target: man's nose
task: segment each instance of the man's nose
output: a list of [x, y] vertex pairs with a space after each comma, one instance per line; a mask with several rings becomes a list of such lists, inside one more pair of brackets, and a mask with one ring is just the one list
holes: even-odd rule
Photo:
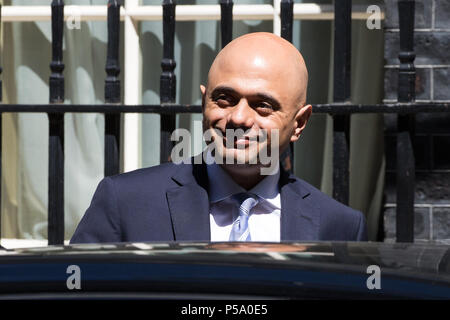
[[238, 104], [233, 107], [229, 115], [228, 119], [228, 123], [233, 125], [234, 127], [239, 128], [243, 127], [244, 128], [252, 128], [254, 121], [254, 111], [245, 99], [241, 99]]

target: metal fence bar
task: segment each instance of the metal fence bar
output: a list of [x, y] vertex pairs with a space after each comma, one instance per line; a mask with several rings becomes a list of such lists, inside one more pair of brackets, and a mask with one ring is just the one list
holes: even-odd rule
[[[2, 117], [2, 113], [0, 113], [0, 210], [1, 208], [1, 187], [2, 167]], [[1, 51], [0, 53], [0, 104], [2, 101], [2, 82], [1, 75], [2, 71], [1, 62]], [[2, 5], [0, 2], [0, 40], [1, 38], [1, 25], [2, 21], [1, 20]], [[1, 213], [1, 209], [0, 212], [0, 238], [1, 240], [2, 228], [2, 224], [1, 222], [2, 218]], [[1, 244], [0, 247], [1, 249]]]
[[221, 16], [221, 42], [222, 48], [226, 46], [232, 40], [233, 20], [233, 1], [231, 0], [220, 0]]
[[293, 26], [293, 9], [294, 5], [293, 0], [282, 0], [280, 5], [281, 25], [281, 37], [285, 39], [290, 42], [292, 42]]
[[[335, 8], [334, 35], [334, 102], [344, 102], [350, 100], [350, 74], [351, 52], [351, 20], [352, 0], [335, 0], [334, 4]], [[348, 205], [349, 195], [349, 127], [350, 117], [347, 115], [334, 115], [333, 121], [333, 197], [338, 201]]]
[[[1, 61], [1, 51], [0, 53], [0, 103], [2, 100], [2, 81], [1, 76], [2, 72]], [[2, 5], [0, 2], [0, 39], [1, 37], [1, 28], [2, 18], [1, 20], [2, 16]], [[0, 231], [1, 233], [1, 228]]]
[[[293, 5], [294, 5], [292, 0], [282, 0], [280, 4], [281, 31], [281, 37], [288, 41], [292, 43], [293, 23]], [[293, 172], [294, 156], [294, 146], [292, 142], [291, 142], [288, 149], [282, 154], [281, 153], [280, 162], [284, 169], [289, 172]]]
[[[105, 70], [107, 75], [105, 81], [105, 102], [113, 104], [120, 103], [121, 99], [120, 92], [120, 81], [118, 77], [120, 72], [119, 59], [119, 45], [120, 23], [120, 2], [117, 0], [108, 0], [108, 15], [107, 22], [108, 34], [107, 57]], [[120, 141], [120, 124], [121, 114], [105, 114], [105, 121], [104, 152], [105, 158], [104, 173], [105, 177], [119, 173]]]
[[[160, 104], [124, 105], [126, 104], [116, 104], [112, 109], [110, 104], [0, 104], [0, 113], [7, 112], [46, 113], [101, 113], [109, 114], [130, 113], [178, 114], [195, 113], [201, 113], [202, 109], [201, 105], [182, 104], [165, 104], [163, 109]], [[443, 103], [411, 103], [377, 104], [370, 105], [333, 103], [329, 104], [312, 104], [313, 113], [320, 114], [340, 115], [347, 114], [387, 113], [403, 114], [416, 113], [443, 113], [450, 112], [450, 103], [441, 102]]]
[[[49, 121], [49, 161], [48, 194], [48, 245], [63, 244], [64, 240], [64, 113], [48, 113]], [[51, 72], [49, 83], [49, 88], [50, 94], [49, 99], [50, 103], [64, 103], [64, 81], [63, 70], [64, 70], [62, 45], [63, 47], [63, 18], [64, 4], [63, 0], [53, 0], [51, 4], [52, 16], [52, 60], [50, 64]]]
[[[397, 140], [397, 161], [396, 168], [397, 174], [396, 178], [397, 194], [396, 235], [396, 242], [414, 242], [414, 204], [415, 182], [415, 163], [412, 139], [414, 136], [415, 114], [398, 115]], [[400, 64], [398, 82], [398, 102], [411, 102], [415, 100], [415, 79], [416, 77], [414, 63], [415, 56], [414, 51], [414, 21], [415, 1], [407, 0], [400, 0], [398, 4], [400, 35], [400, 49], [399, 56]]]
[[[174, 46], [175, 24], [175, 10], [176, 4], [174, 0], [163, 0], [163, 57], [161, 65], [162, 69], [160, 80], [160, 96], [161, 108], [165, 108], [165, 104], [173, 103], [175, 102], [176, 92], [176, 77], [174, 71], [176, 64], [174, 57]], [[170, 138], [172, 133], [175, 129], [176, 123], [176, 119], [175, 115], [162, 114], [161, 117], [160, 158], [160, 162], [163, 163], [170, 161], [170, 154], [173, 147], [173, 143]]]

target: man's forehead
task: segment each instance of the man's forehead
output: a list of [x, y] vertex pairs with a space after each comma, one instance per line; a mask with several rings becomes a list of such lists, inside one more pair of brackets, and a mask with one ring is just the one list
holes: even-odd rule
[[215, 75], [214, 72], [244, 73], [250, 73], [271, 72], [278, 73], [284, 70], [282, 61], [275, 57], [259, 52], [250, 52], [248, 53], [235, 51], [225, 56], [221, 56], [211, 68], [211, 75]]
[[249, 54], [247, 55], [239, 55], [236, 57], [231, 56], [229, 59], [223, 59], [216, 64], [211, 68], [208, 80], [208, 90], [211, 94], [216, 87], [226, 87], [233, 88], [237, 93], [245, 95], [254, 95], [260, 93], [264, 93], [272, 95], [279, 98], [295, 95], [293, 92], [301, 91], [302, 82], [298, 73], [288, 66], [287, 67], [275, 60], [269, 60], [265, 59], [264, 55], [256, 54]]
[[256, 74], [254, 76], [244, 72], [239, 74], [229, 72], [225, 72], [217, 75], [218, 76], [212, 78], [208, 85], [209, 94], [221, 92], [221, 93], [236, 94], [246, 96], [270, 95], [276, 98], [281, 98], [288, 95], [289, 86], [282, 85], [280, 82], [270, 78], [271, 77], [265, 78]]
[[267, 69], [275, 71], [290, 67], [300, 67], [299, 60], [299, 56], [290, 50], [283, 49], [275, 45], [271, 42], [268, 44], [264, 42], [260, 43], [253, 41], [249, 42], [242, 42], [221, 51], [214, 61], [211, 67], [211, 71], [215, 71], [215, 69], [228, 70], [239, 70], [244, 69], [249, 71], [253, 70], [256, 71], [261, 68], [267, 71]]
[[291, 44], [285, 40], [272, 34], [262, 33], [256, 33], [243, 36], [234, 40], [230, 43], [218, 54], [211, 67], [208, 76], [208, 84], [222, 78], [232, 76], [247, 78], [258, 77], [272, 81], [284, 81], [307, 82], [307, 71], [302, 57], [298, 50]]
[[269, 81], [281, 77], [285, 77], [289, 76], [289, 70], [275, 61], [266, 60], [264, 56], [255, 54], [247, 55], [230, 56], [221, 60], [211, 68], [209, 75], [209, 81], [217, 81], [226, 79], [243, 78], [256, 81]]

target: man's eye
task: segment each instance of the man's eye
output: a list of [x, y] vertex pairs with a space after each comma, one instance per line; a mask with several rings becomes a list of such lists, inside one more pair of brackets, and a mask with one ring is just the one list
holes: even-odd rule
[[263, 103], [258, 103], [257, 107], [263, 109], [268, 109], [273, 110], [272, 104], [271, 106], [269, 103], [261, 102]]
[[232, 98], [229, 96], [223, 94], [216, 96], [214, 100], [219, 103], [222, 104], [231, 104], [232, 102]]

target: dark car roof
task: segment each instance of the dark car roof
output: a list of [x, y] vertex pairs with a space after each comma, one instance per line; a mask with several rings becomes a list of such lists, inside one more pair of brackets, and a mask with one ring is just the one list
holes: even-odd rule
[[[332, 242], [299, 243], [295, 242], [271, 243], [257, 243], [215, 242], [211, 243], [146, 243], [90, 244], [7, 250], [0, 250], [0, 297], [29, 294], [73, 294], [66, 288], [67, 267], [71, 265], [80, 266], [82, 289], [76, 294], [111, 293], [120, 293], [124, 295], [138, 292], [153, 297], [163, 294], [189, 296], [198, 295], [210, 298], [221, 295], [232, 296], [294, 298], [439, 298], [450, 298], [450, 245], [396, 243]], [[381, 278], [381, 289], [368, 289], [367, 282], [372, 273], [367, 270], [369, 266], [379, 267]]]

